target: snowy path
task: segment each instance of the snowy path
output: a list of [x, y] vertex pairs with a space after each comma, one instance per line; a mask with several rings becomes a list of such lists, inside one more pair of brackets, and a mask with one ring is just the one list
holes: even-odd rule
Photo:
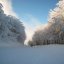
[[15, 48], [17, 47], [13, 48], [0, 48], [0, 64], [64, 64], [64, 45], [47, 45], [49, 46], [45, 46], [33, 47], [34, 48], [28, 47], [19, 47]]

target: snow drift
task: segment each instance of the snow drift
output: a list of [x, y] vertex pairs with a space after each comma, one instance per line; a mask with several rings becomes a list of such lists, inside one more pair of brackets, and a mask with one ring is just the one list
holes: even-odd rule
[[[3, 44], [10, 45], [11, 45], [11, 44], [15, 46], [16, 44], [20, 43], [24, 43], [26, 37], [25, 34], [25, 30], [23, 29], [25, 29], [22, 23], [23, 22], [18, 21], [20, 20], [10, 15], [8, 15], [4, 14], [4, 10], [3, 12], [2, 7], [3, 7], [1, 3], [0, 4], [0, 46], [5, 45]], [[7, 43], [8, 44], [6, 44], [6, 43]]]

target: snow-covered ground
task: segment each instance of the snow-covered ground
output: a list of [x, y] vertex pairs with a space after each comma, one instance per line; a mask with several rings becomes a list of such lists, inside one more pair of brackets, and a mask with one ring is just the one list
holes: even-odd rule
[[0, 64], [64, 64], [64, 45], [46, 45], [42, 46], [30, 47], [0, 47]]

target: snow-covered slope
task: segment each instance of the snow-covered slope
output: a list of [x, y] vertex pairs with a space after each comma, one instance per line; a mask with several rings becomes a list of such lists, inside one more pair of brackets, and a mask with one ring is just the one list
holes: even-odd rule
[[0, 64], [64, 64], [64, 45], [44, 45], [46, 46], [41, 46], [30, 48], [32, 47], [23, 47], [9, 48], [11, 47], [7, 48], [0, 48]]

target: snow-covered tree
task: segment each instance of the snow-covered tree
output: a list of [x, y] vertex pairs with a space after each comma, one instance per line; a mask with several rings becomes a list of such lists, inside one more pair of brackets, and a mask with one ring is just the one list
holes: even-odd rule
[[13, 42], [17, 42], [24, 43], [26, 37], [25, 33], [25, 29], [21, 21], [18, 19], [10, 15], [6, 16], [8, 15], [4, 14], [4, 10], [3, 12], [2, 7], [3, 7], [1, 3], [0, 4], [0, 41], [5, 41], [3, 42], [7, 41], [5, 42], [11, 42], [9, 41]]
[[44, 30], [42, 25], [39, 31], [38, 28], [36, 32], [35, 30], [35, 32], [32, 39], [33, 41], [33, 43], [34, 41], [36, 45], [40, 45], [44, 44], [42, 45], [49, 44], [64, 44], [64, 0], [59, 0], [59, 2], [58, 2], [56, 7], [52, 10], [50, 10], [49, 15], [48, 22], [46, 27], [44, 27]]

